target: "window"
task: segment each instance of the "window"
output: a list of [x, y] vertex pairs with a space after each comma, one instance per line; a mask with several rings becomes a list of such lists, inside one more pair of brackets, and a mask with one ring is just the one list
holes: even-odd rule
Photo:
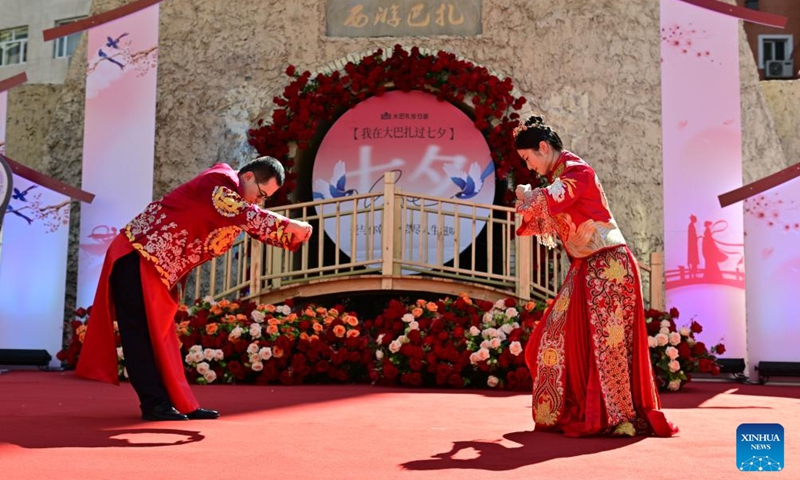
[[788, 61], [792, 59], [793, 51], [793, 35], [759, 35], [758, 56], [758, 67], [761, 69], [765, 68], [767, 62], [772, 61]]
[[[80, 42], [81, 32], [78, 32], [65, 37], [58, 38], [54, 44], [54, 58], [66, 58], [71, 57]], [[76, 17], [74, 18], [56, 21], [55, 25], [60, 26], [72, 23], [86, 17]]]
[[19, 27], [17, 28], [4, 30], [0, 31], [0, 66], [5, 66], [25, 63], [27, 59], [28, 27]]

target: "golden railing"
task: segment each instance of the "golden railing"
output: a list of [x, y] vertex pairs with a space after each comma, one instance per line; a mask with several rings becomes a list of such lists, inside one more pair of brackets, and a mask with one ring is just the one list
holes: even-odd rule
[[[403, 192], [396, 188], [393, 174], [387, 172], [382, 191], [285, 206], [274, 211], [283, 215], [308, 222], [315, 228], [312, 239], [295, 252], [265, 246], [246, 235], [241, 236], [230, 251], [199, 267], [191, 274], [185, 294], [188, 301], [207, 296], [215, 298], [246, 298], [271, 303], [296, 295], [303, 296], [371, 290], [436, 289], [437, 293], [457, 294], [465, 291], [489, 299], [511, 296], [521, 300], [554, 298], [569, 266], [561, 248], [548, 249], [540, 245], [531, 237], [513, 236], [518, 220], [512, 208]], [[650, 266], [641, 265], [646, 301], [654, 308], [663, 308], [663, 262], [660, 254], [652, 254]]]

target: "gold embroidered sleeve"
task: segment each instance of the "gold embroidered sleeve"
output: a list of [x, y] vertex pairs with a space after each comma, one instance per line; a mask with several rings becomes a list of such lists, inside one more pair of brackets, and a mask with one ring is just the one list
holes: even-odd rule
[[557, 225], [548, 210], [547, 198], [545, 194], [542, 190], [537, 188], [532, 190], [527, 190], [522, 198], [518, 200], [516, 209], [522, 216], [522, 224], [517, 231], [517, 235], [524, 236], [537, 235], [539, 243], [553, 249], [556, 245]]
[[225, 219], [226, 224], [240, 227], [250, 235], [262, 242], [270, 245], [292, 250], [296, 249], [298, 245], [293, 244], [291, 235], [285, 231], [290, 219], [274, 213], [247, 202], [235, 191], [225, 186], [217, 186], [213, 189], [212, 198], [213, 206], [216, 212]]

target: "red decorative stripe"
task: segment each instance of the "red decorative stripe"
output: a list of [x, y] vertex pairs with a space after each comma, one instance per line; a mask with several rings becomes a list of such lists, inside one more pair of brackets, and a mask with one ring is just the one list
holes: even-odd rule
[[25, 72], [19, 74], [9, 78], [5, 80], [0, 81], [0, 92], [3, 92], [21, 84], [27, 82], [27, 76]]
[[740, 19], [749, 22], [776, 28], [785, 28], [788, 18], [751, 9], [723, 3], [717, 0], [680, 0], [686, 3]]
[[14, 174], [36, 183], [56, 192], [86, 203], [90, 203], [94, 200], [95, 195], [64, 183], [21, 164], [11, 159], [4, 155], [0, 155], [6, 160]]
[[131, 3], [106, 12], [102, 13], [74, 22], [64, 25], [48, 29], [43, 32], [45, 42], [87, 30], [123, 17], [159, 3], [164, 0], [137, 0]]
[[767, 191], [790, 180], [800, 176], [800, 163], [790, 167], [757, 181], [721, 195], [718, 196], [721, 207], [725, 207]]

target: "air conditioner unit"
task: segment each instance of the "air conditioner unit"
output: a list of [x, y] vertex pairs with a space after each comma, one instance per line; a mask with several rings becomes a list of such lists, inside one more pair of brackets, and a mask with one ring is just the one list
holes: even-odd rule
[[786, 60], [784, 61], [767, 61], [765, 67], [765, 78], [769, 79], [778, 78], [794, 78], [794, 68], [792, 60]]

